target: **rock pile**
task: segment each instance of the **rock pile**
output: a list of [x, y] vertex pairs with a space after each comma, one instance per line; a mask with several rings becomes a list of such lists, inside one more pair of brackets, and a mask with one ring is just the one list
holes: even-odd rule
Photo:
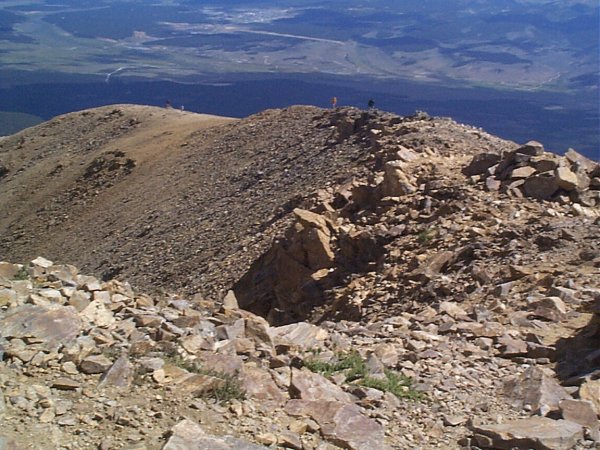
[[[559, 385], [548, 366], [559, 358], [557, 346], [545, 343], [547, 333], [564, 313], [577, 320], [589, 318], [574, 313], [558, 298], [540, 300], [533, 318], [517, 313], [504, 317], [500, 301], [494, 312], [475, 306], [446, 302], [363, 324], [343, 320], [315, 325], [304, 322], [275, 327], [259, 316], [237, 308], [235, 294], [229, 293], [222, 307], [202, 299], [156, 298], [134, 292], [126, 282], [102, 281], [79, 273], [75, 267], [37, 258], [28, 266], [0, 262], [0, 413], [3, 423], [0, 448], [113, 449], [231, 449], [288, 448], [293, 449], [478, 448], [530, 448], [551, 449], [592, 448], [598, 440], [598, 380], [579, 374], [579, 389]], [[577, 295], [600, 297], [600, 290], [586, 289]], [[297, 215], [303, 221], [315, 217], [298, 210]]]
[[562, 156], [544, 151], [543, 145], [538, 142], [532, 141], [514, 150], [503, 154], [489, 153], [483, 153], [476, 155], [468, 166], [464, 168], [463, 173], [476, 181], [483, 181], [487, 189], [491, 191], [501, 190], [512, 196], [521, 197], [525, 196], [540, 200], [550, 200], [566, 203], [574, 202], [589, 207], [600, 205], [600, 165], [588, 159], [571, 148]]

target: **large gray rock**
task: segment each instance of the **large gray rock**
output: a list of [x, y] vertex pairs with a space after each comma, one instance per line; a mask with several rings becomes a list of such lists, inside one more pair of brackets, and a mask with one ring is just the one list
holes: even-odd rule
[[467, 176], [471, 176], [483, 174], [487, 172], [489, 168], [499, 163], [501, 159], [500, 155], [495, 153], [482, 153], [473, 157], [473, 158], [469, 165], [462, 170], [463, 174]]
[[286, 404], [285, 410], [289, 415], [297, 417], [310, 417], [318, 423], [323, 437], [332, 443], [350, 450], [385, 450], [389, 448], [384, 442], [385, 434], [384, 429], [378, 422], [363, 415], [360, 409], [356, 405], [333, 401], [308, 401], [293, 399]]
[[206, 434], [200, 425], [188, 419], [184, 419], [175, 425], [171, 430], [171, 436], [163, 448], [163, 450], [259, 450], [265, 450], [266, 447], [254, 444], [229, 436], [223, 436], [219, 437]]
[[579, 440], [583, 438], [583, 426], [564, 420], [554, 420], [543, 417], [534, 416], [529, 418], [517, 420], [501, 424], [473, 426], [475, 442], [482, 448], [514, 450], [515, 449], [550, 450], [568, 450], [573, 448]]
[[528, 196], [540, 200], [548, 200], [558, 191], [559, 187], [557, 178], [551, 173], [543, 173], [527, 178], [523, 186], [524, 193]]
[[532, 156], [536, 156], [540, 155], [544, 153], [544, 145], [539, 142], [532, 140], [523, 145], [516, 150], [515, 153], [523, 154]]
[[47, 345], [51, 347], [64, 343], [73, 339], [78, 335], [82, 327], [82, 322], [75, 309], [69, 306], [58, 306], [50, 308], [49, 307], [29, 305], [20, 306], [8, 311], [4, 317], [0, 320], [0, 336], [6, 338], [17, 338], [36, 341]]
[[544, 415], [551, 411], [558, 411], [560, 400], [572, 398], [567, 391], [542, 369], [536, 366], [533, 366], [528, 369], [520, 376], [507, 381], [504, 387], [505, 393], [512, 401], [516, 407], [526, 408], [539, 412]]
[[120, 356], [113, 364], [102, 376], [98, 385], [99, 387], [112, 386], [122, 388], [129, 388], [133, 379], [134, 373], [134, 365], [124, 356]]

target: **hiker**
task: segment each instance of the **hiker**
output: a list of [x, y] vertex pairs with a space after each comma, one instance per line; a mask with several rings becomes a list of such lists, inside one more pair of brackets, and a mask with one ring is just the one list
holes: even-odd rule
[[337, 97], [334, 96], [331, 100], [332, 108], [336, 108], [337, 104]]

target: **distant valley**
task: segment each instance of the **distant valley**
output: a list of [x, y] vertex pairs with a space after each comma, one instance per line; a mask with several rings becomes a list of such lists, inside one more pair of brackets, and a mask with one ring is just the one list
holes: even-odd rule
[[[369, 1], [329, 2], [325, 5], [308, 0], [285, 0], [275, 7], [267, 2], [236, 1], [223, 6], [221, 2], [184, 0], [156, 2], [141, 9], [135, 1], [109, 1], [65, 0], [57, 4], [39, 0], [11, 0], [0, 4], [0, 111], [22, 113], [46, 119], [58, 114], [104, 104], [129, 102], [163, 106], [167, 101], [193, 111], [241, 117], [269, 108], [301, 103], [328, 107], [330, 98], [336, 96], [341, 104], [365, 107], [371, 98], [379, 108], [405, 115], [421, 109], [435, 115], [450, 116], [515, 141], [540, 140], [550, 149], [561, 153], [571, 146], [597, 160], [600, 156], [598, 81], [598, 5], [593, 1], [552, 2], [512, 0], [481, 4], [462, 0], [410, 2]], [[0, 121], [0, 135], [31, 124], [31, 116], [4, 116]]]

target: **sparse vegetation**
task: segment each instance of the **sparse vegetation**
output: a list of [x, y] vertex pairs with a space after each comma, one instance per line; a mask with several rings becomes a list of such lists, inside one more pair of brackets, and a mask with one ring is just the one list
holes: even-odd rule
[[437, 233], [435, 229], [431, 228], [427, 228], [419, 233], [417, 236], [418, 241], [422, 244], [427, 244], [431, 242], [436, 235]]
[[211, 375], [221, 379], [224, 383], [220, 386], [212, 390], [205, 392], [202, 396], [214, 399], [219, 403], [226, 403], [232, 400], [245, 400], [246, 393], [241, 384], [237, 375], [231, 375], [220, 372], [211, 371]]
[[365, 361], [358, 352], [354, 351], [346, 354], [338, 354], [335, 362], [326, 362], [313, 359], [308, 359], [304, 361], [304, 366], [310, 370], [328, 377], [338, 373], [344, 373], [345, 381], [350, 383], [355, 382], [359, 385], [380, 390], [385, 392], [389, 392], [400, 398], [406, 398], [414, 400], [419, 400], [423, 399], [423, 395], [412, 388], [412, 379], [392, 370], [385, 369], [385, 379], [374, 378], [369, 376], [367, 366]]
[[385, 392], [389, 392], [400, 398], [406, 398], [416, 400], [421, 400], [424, 398], [423, 394], [417, 391], [412, 388], [412, 379], [394, 371], [386, 369], [385, 371], [386, 379], [377, 379], [370, 377], [366, 377], [361, 384], [367, 387], [378, 389]]
[[234, 399], [239, 400], [244, 400], [246, 393], [242, 386], [237, 373], [233, 375], [218, 371], [203, 368], [200, 362], [186, 360], [178, 355], [170, 356], [165, 360], [171, 364], [193, 373], [209, 376], [220, 379], [223, 383], [213, 389], [200, 393], [199, 397], [213, 399], [219, 403], [226, 403]]
[[20, 268], [20, 269], [15, 275], [13, 279], [16, 280], [28, 280], [29, 278], [29, 274], [26, 267], [24, 266]]

